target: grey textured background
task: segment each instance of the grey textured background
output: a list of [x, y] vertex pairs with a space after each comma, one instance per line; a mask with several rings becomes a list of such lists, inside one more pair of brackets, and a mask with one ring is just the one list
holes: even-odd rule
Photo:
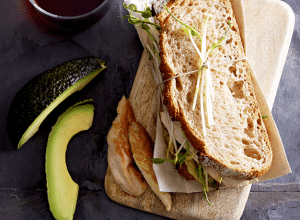
[[[10, 103], [17, 92], [26, 82], [39, 73], [68, 60], [86, 56], [97, 56], [103, 58], [109, 67], [81, 92], [70, 99], [71, 102], [92, 97], [95, 102], [96, 108], [94, 124], [90, 130], [75, 137], [70, 143], [67, 153], [67, 166], [72, 177], [80, 186], [80, 190], [74, 219], [167, 219], [162, 217], [132, 209], [115, 203], [106, 196], [104, 189], [104, 177], [107, 165], [106, 154], [107, 148], [106, 135], [116, 114], [115, 110], [118, 102], [123, 94], [128, 97], [143, 49], [134, 28], [121, 18], [128, 13], [123, 9], [121, 0], [114, 0], [112, 7], [106, 17], [90, 28], [82, 32], [58, 34], [29, 13], [31, 10], [25, 0], [0, 0], [0, 120], [1, 124], [0, 131], [0, 219], [8, 220], [35, 219], [54, 219], [48, 207], [46, 187], [44, 158], [47, 138], [53, 120], [47, 119], [37, 134], [17, 152], [12, 145], [6, 132], [6, 117]], [[300, 209], [300, 192], [299, 188], [300, 168], [299, 162], [300, 152], [300, 68], [300, 2], [296, 0], [284, 0], [292, 7], [296, 19], [294, 32], [272, 112], [283, 142], [290, 165], [293, 172], [289, 175], [265, 182], [253, 185], [246, 207], [241, 219], [299, 219]]]

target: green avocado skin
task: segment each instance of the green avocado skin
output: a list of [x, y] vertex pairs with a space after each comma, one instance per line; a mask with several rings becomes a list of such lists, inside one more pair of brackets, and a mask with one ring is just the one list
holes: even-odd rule
[[26, 130], [37, 117], [62, 93], [81, 79], [88, 75], [95, 70], [102, 68], [103, 62], [100, 58], [94, 57], [87, 57], [85, 58], [75, 59], [61, 64], [36, 76], [27, 83], [16, 95], [10, 106], [7, 119], [7, 128], [8, 134], [14, 146], [17, 145], [22, 136]]

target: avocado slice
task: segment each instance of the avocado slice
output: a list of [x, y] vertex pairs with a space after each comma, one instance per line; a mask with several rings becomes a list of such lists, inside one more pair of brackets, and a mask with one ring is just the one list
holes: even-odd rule
[[46, 168], [47, 190], [50, 209], [53, 215], [57, 220], [64, 219], [73, 219], [77, 202], [79, 188], [78, 184], [73, 181], [67, 169], [66, 162], [66, 152], [68, 144], [72, 137], [82, 131], [87, 130], [91, 127], [94, 115], [94, 106], [90, 104], [79, 103], [65, 111], [58, 119], [54, 126], [53, 126], [48, 138], [46, 153]]
[[39, 127], [44, 120], [61, 102], [74, 93], [82, 89], [104, 69], [106, 68], [104, 62], [100, 59], [96, 57], [88, 57], [86, 58], [75, 59], [64, 63], [57, 66], [38, 75], [28, 82], [17, 94], [11, 104], [8, 115], [7, 122], [8, 135], [13, 143], [18, 149], [30, 138], [38, 131]]

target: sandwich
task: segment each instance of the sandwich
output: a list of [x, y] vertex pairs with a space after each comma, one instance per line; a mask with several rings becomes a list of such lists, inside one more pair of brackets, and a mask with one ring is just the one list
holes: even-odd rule
[[[184, 133], [191, 144], [199, 152], [199, 164], [214, 170], [221, 176], [239, 180], [251, 180], [263, 175], [268, 171], [272, 162], [272, 152], [263, 116], [260, 112], [251, 80], [249, 66], [246, 59], [239, 33], [229, 1], [210, 1], [195, 0], [191, 1], [170, 1], [163, 12], [158, 17], [162, 29], [160, 35], [160, 70], [164, 77], [164, 102], [172, 119], [179, 122]], [[195, 71], [199, 71], [187, 75], [183, 75]]]
[[[154, 164], [151, 173], [155, 173], [157, 179], [162, 178], [158, 170], [167, 164], [171, 164], [186, 181], [195, 180], [203, 187], [204, 197], [210, 205], [206, 192], [212, 187], [215, 188], [245, 185], [267, 173], [271, 165], [273, 156], [269, 138], [264, 122], [267, 116], [262, 114], [259, 108], [250, 74], [250, 67], [246, 57], [238, 26], [229, 0], [171, 0], [167, 1], [156, 1], [152, 2], [153, 11], [148, 5], [123, 4], [130, 14], [126, 17], [130, 23], [136, 26], [143, 45], [148, 52], [148, 56], [157, 90], [157, 123], [156, 128], [161, 134], [156, 133], [154, 151], [162, 146], [166, 148], [162, 157], [144, 156]], [[159, 135], [163, 137], [163, 143], [156, 140]], [[141, 144], [140, 149], [147, 144]]]

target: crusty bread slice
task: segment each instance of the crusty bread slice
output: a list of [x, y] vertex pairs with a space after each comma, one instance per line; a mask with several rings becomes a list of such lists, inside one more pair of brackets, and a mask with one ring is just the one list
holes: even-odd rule
[[128, 135], [128, 131], [129, 127], [132, 122], [136, 121], [134, 113], [132, 108], [128, 100], [123, 96], [121, 100], [118, 105], [117, 110], [118, 114], [114, 121], [112, 126], [108, 133], [107, 137], [108, 147], [108, 165], [110, 168], [113, 177], [116, 183], [127, 193], [135, 196], [139, 196], [146, 190], [148, 186], [146, 182], [138, 168], [137, 168], [132, 155]]
[[158, 184], [153, 168], [153, 162], [149, 159], [153, 159], [153, 144], [151, 138], [148, 133], [145, 129], [140, 123], [136, 122], [132, 122], [132, 123], [129, 127], [129, 140], [133, 157], [137, 165], [143, 176], [153, 191], [160, 199], [168, 212], [171, 208], [171, 202], [172, 204], [171, 195], [169, 192], [160, 192]]
[[[227, 19], [231, 22], [232, 28], [221, 47], [217, 48], [209, 56], [210, 65], [226, 63], [218, 66], [211, 70], [215, 100], [213, 102], [213, 116], [215, 124], [206, 129], [207, 133], [205, 137], [202, 129], [200, 104], [196, 104], [196, 109], [192, 111], [192, 102], [195, 91], [197, 77], [196, 73], [184, 76], [165, 82], [164, 95], [164, 102], [171, 116], [181, 123], [183, 131], [194, 147], [199, 150], [200, 154], [199, 160], [203, 165], [213, 169], [221, 175], [236, 179], [253, 179], [266, 173], [271, 165], [272, 159], [272, 152], [265, 126], [256, 99], [250, 75], [250, 67], [246, 60], [235, 62], [231, 61], [245, 57], [244, 51], [230, 1], [226, 0], [172, 0], [166, 5], [177, 18], [195, 28], [202, 34], [203, 23], [209, 13], [213, 18], [208, 21], [206, 39], [208, 47], [217, 42], [228, 28]], [[157, 17], [162, 27], [160, 38], [161, 58], [161, 71], [165, 79], [184, 73], [198, 69], [199, 57], [188, 35], [184, 34], [181, 29], [182, 25], [177, 22], [164, 10]]]

